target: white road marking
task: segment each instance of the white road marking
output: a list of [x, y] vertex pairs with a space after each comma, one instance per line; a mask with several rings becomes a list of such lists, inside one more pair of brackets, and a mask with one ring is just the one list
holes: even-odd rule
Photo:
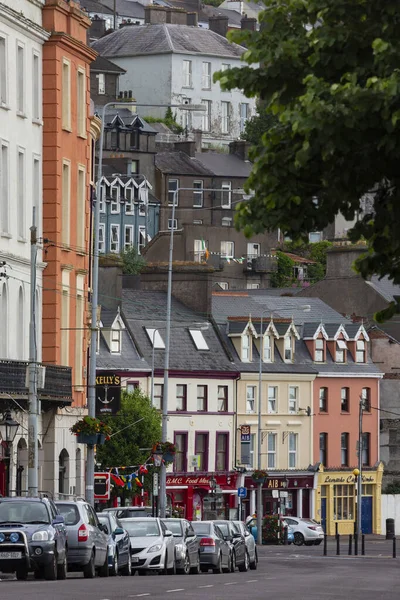
[[206, 588], [210, 588], [214, 586], [212, 585], [204, 585], [202, 586], [198, 586], [199, 589]]
[[166, 590], [166, 593], [171, 593], [175, 592], [186, 591], [182, 588], [180, 588], [176, 589]]
[[147, 596], [150, 596], [150, 593], [142, 593], [140, 594], [127, 596], [130, 598], [141, 597]]
[[231, 585], [235, 585], [237, 583], [235, 582], [227, 582], [229, 583], [224, 583], [225, 586]]
[[247, 580], [246, 583], [249, 583], [256, 582], [259, 580]]

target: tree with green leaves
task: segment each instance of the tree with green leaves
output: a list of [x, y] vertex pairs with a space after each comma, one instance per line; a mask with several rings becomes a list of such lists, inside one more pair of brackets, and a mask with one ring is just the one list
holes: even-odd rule
[[132, 275], [139, 274], [145, 265], [146, 263], [145, 259], [140, 255], [135, 247], [131, 245], [131, 247], [120, 252], [120, 256], [122, 260], [122, 268], [123, 274]]
[[[110, 440], [103, 445], [97, 447], [96, 461], [104, 469], [123, 466], [139, 466], [145, 463], [151, 453], [151, 449], [161, 438], [161, 414], [151, 405], [151, 401], [139, 388], [130, 393], [122, 392], [121, 401], [121, 408], [116, 416], [107, 416], [102, 419], [111, 427], [112, 432]], [[147, 488], [150, 481], [146, 481]]]
[[249, 97], [259, 97], [266, 115], [277, 117], [276, 124], [266, 131], [252, 151], [253, 168], [246, 188], [255, 194], [251, 200], [237, 206], [236, 225], [248, 235], [266, 230], [280, 229], [295, 239], [305, 238], [308, 232], [323, 230], [340, 213], [348, 220], [353, 220], [360, 208], [360, 200], [368, 194], [374, 197], [374, 209], [362, 217], [347, 234], [353, 242], [365, 238], [369, 250], [357, 262], [357, 267], [365, 278], [371, 274], [386, 275], [400, 284], [400, 93], [400, 14], [398, 2], [369, 0], [264, 0], [265, 10], [259, 15], [260, 30], [229, 33], [231, 41], [245, 44], [247, 49], [243, 56], [246, 66], [217, 73], [215, 77], [226, 91], [238, 87]]

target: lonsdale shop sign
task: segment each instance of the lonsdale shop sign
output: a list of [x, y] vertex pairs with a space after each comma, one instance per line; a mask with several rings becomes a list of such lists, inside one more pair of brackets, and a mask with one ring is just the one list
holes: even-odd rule
[[120, 409], [121, 385], [121, 380], [120, 375], [108, 371], [106, 372], [97, 372], [96, 379], [96, 416], [115, 415]]
[[[352, 473], [348, 475], [340, 476], [323, 475], [322, 484], [350, 484], [355, 482], [355, 477]], [[362, 483], [376, 483], [375, 474], [368, 474], [366, 475], [362, 475]]]

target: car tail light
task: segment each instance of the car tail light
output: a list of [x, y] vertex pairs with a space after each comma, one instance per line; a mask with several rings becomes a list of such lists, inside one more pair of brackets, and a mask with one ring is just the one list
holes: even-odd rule
[[308, 526], [308, 529], [315, 531], [317, 531], [317, 527], [313, 526]]
[[78, 532], [78, 541], [87, 541], [89, 533], [87, 526], [84, 524], [83, 524], [79, 527]]
[[215, 540], [211, 538], [201, 538], [200, 542], [200, 546], [215, 546]]

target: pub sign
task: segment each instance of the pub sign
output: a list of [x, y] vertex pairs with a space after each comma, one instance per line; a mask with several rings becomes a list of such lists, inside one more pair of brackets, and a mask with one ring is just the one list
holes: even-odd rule
[[116, 415], [120, 409], [121, 389], [121, 378], [119, 374], [116, 374], [109, 371], [97, 372], [96, 377], [96, 416], [99, 417], [109, 415]]

